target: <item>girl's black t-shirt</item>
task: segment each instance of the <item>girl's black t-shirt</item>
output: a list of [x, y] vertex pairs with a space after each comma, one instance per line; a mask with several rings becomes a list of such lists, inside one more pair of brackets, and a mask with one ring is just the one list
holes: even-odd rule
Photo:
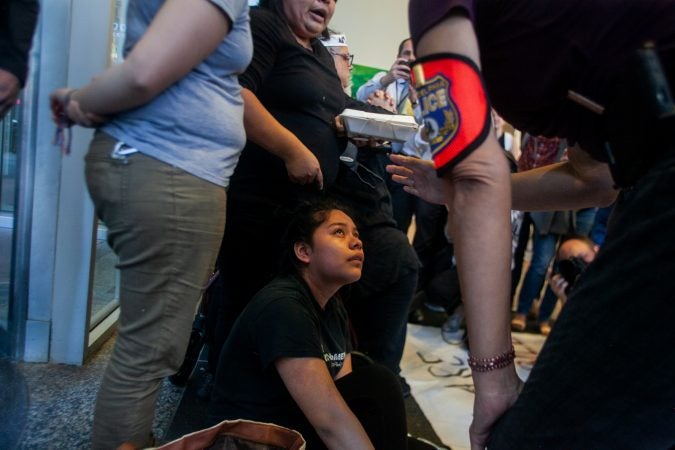
[[237, 320], [222, 350], [215, 379], [209, 414], [214, 423], [222, 420], [242, 418], [275, 423], [284, 425], [289, 418], [302, 414], [284, 384], [273, 363], [280, 358], [317, 358], [324, 361], [333, 379], [341, 369], [345, 358], [352, 351], [346, 311], [338, 299], [333, 298], [322, 309], [312, 296], [304, 282], [296, 276], [283, 276], [275, 279], [263, 288], [252, 300]]

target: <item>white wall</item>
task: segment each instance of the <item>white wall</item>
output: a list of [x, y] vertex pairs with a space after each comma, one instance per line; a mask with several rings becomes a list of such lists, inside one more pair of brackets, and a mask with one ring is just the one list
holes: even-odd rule
[[355, 54], [354, 64], [358, 64], [388, 69], [395, 59], [399, 42], [409, 36], [407, 14], [408, 0], [338, 0], [336, 11], [330, 24], [330, 28], [337, 30], [346, 35], [351, 53]]
[[81, 86], [107, 66], [110, 43], [110, 22], [111, 0], [55, 0], [42, 2], [35, 52], [37, 56], [33, 66], [38, 73], [34, 88], [37, 96], [33, 106], [35, 110], [35, 156], [28, 292], [28, 308], [23, 359], [27, 361], [81, 364], [84, 358], [89, 333], [88, 300], [94, 227], [94, 211], [85, 187], [83, 159], [92, 131], [78, 127], [73, 128], [72, 154], [64, 157], [52, 143], [55, 128], [47, 100], [48, 93], [60, 86]]

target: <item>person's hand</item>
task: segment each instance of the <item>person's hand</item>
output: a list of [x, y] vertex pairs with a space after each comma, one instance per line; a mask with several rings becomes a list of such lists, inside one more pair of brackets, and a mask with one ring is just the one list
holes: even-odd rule
[[[383, 145], [386, 141], [368, 136], [362, 135], [352, 136], [348, 139], [358, 147], [377, 147]], [[336, 116], [334, 120], [335, 124], [336, 134], [341, 137], [346, 135], [346, 130], [342, 116]]]
[[380, 89], [375, 91], [369, 95], [366, 101], [368, 104], [382, 108], [395, 113], [396, 111], [394, 100], [386, 91]]
[[444, 178], [438, 177], [433, 162], [426, 160], [405, 156], [398, 154], [391, 154], [390, 158], [393, 164], [386, 166], [386, 171], [392, 175], [392, 180], [403, 185], [405, 191], [417, 196], [430, 203], [448, 205], [452, 197], [452, 186], [450, 182]]
[[50, 102], [50, 107], [52, 111], [52, 119], [57, 125], [64, 126], [70, 126], [74, 123], [84, 127], [96, 127], [105, 122], [107, 118], [96, 114], [82, 111], [79, 102], [71, 97], [76, 89], [66, 88], [60, 88], [53, 91], [49, 96]]
[[556, 273], [552, 275], [549, 279], [549, 285], [552, 291], [563, 303], [567, 301], [567, 296], [566, 291], [569, 286], [569, 284], [561, 275]]
[[18, 78], [13, 74], [0, 68], [0, 120], [4, 117], [7, 112], [14, 106], [18, 97], [20, 90], [20, 84]]
[[496, 390], [476, 389], [476, 393], [474, 401], [473, 420], [469, 430], [471, 450], [484, 450], [486, 446], [493, 426], [497, 421], [516, 401], [522, 389], [523, 383], [517, 376], [513, 367], [498, 370], [512, 370], [511, 381], [504, 383], [500, 383], [501, 387]]
[[387, 73], [381, 78], [380, 82], [382, 86], [386, 86], [399, 79], [410, 80], [410, 68], [406, 59], [401, 58], [397, 58]]
[[341, 115], [339, 115], [335, 117], [334, 122], [337, 136], [342, 137], [346, 135], [346, 130], [345, 128], [343, 119]]
[[323, 189], [323, 177], [319, 162], [315, 155], [305, 147], [303, 146], [296, 149], [291, 156], [285, 158], [284, 161], [289, 178], [292, 182], [303, 185], [312, 183], [316, 183], [319, 189]]

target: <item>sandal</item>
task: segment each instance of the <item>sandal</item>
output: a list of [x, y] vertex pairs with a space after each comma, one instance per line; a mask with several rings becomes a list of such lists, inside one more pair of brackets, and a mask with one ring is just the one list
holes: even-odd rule
[[516, 314], [512, 320], [511, 321], [511, 329], [514, 331], [518, 331], [520, 332], [525, 331], [526, 327], [526, 316], [521, 314]]

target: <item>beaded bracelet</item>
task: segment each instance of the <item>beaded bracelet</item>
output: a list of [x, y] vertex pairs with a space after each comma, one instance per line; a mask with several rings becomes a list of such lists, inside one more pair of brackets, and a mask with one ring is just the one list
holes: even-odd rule
[[512, 344], [510, 350], [498, 356], [489, 358], [476, 358], [470, 355], [469, 353], [468, 364], [473, 371], [480, 372], [486, 372], [503, 368], [513, 363], [515, 356], [515, 350]]

